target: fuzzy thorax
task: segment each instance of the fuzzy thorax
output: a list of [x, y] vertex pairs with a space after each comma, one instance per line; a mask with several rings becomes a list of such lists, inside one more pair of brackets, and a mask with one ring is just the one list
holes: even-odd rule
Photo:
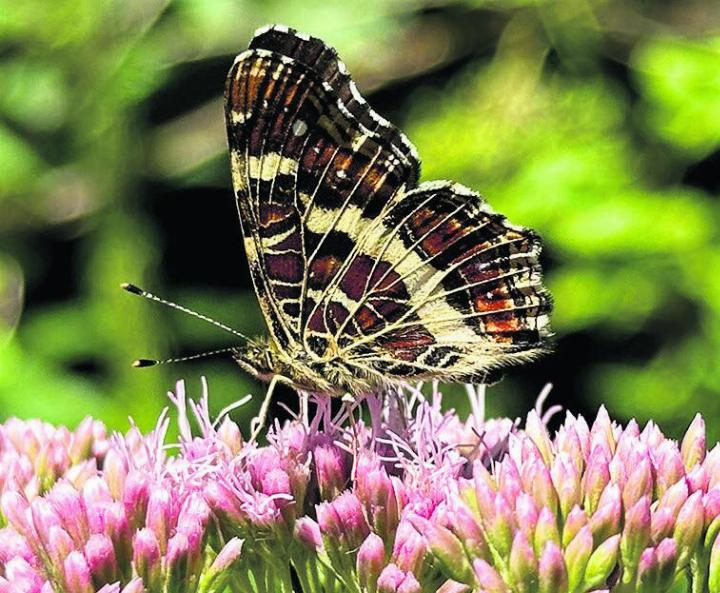
[[349, 368], [339, 357], [327, 358], [320, 358], [301, 349], [293, 350], [283, 350], [272, 339], [261, 338], [238, 347], [233, 352], [233, 358], [241, 368], [260, 381], [269, 382], [274, 376], [280, 381], [298, 390], [335, 396], [340, 396], [346, 393], [357, 394], [367, 393], [377, 388], [387, 386], [388, 381], [379, 373]]

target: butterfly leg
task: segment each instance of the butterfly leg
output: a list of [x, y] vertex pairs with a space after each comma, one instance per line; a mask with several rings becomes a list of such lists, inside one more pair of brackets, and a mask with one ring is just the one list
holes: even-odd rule
[[251, 435], [250, 442], [255, 442], [266, 423], [269, 409], [274, 391], [279, 379], [279, 375], [274, 375], [270, 382], [264, 399], [258, 414], [251, 422]]
[[361, 410], [361, 407], [353, 396], [346, 394], [342, 399], [343, 405], [346, 407], [352, 433], [351, 445], [352, 449], [353, 465], [351, 471], [352, 480], [356, 479], [357, 462], [359, 457], [358, 452], [358, 427], [354, 415], [355, 409]]

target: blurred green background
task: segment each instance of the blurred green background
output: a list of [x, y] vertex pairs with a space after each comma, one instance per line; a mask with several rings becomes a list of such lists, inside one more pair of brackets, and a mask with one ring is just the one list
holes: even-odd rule
[[73, 425], [88, 412], [124, 429], [131, 414], [143, 429], [151, 427], [177, 377], [186, 379], [191, 393], [199, 393], [199, 376], [207, 375], [214, 410], [249, 392], [262, 393], [227, 359], [139, 370], [128, 366], [138, 356], [162, 357], [231, 345], [232, 338], [207, 325], [121, 292], [118, 283], [128, 280], [216, 317], [245, 332], [262, 333], [263, 323], [251, 289], [230, 187], [221, 99], [226, 71], [259, 25], [278, 21], [319, 36], [336, 47], [375, 109], [405, 129], [423, 157], [423, 179], [453, 178], [480, 191], [514, 222], [535, 228], [544, 236], [547, 282], [556, 299], [554, 352], [535, 364], [508, 372], [505, 380], [489, 392], [492, 413], [524, 414], [546, 381], [556, 384], [551, 400], [588, 414], [604, 402], [616, 418], [654, 418], [676, 436], [698, 409], [707, 414], [713, 438], [720, 436], [720, 91], [720, 2], [606, 0], [533, 2], [370, 0], [364, 2], [213, 0], [0, 0], [0, 415], [36, 416]]

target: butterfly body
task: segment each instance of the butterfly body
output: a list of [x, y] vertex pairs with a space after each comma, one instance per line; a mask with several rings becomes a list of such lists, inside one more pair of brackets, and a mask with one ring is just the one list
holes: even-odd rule
[[373, 111], [363, 99], [334, 50], [319, 40], [278, 25], [257, 31], [248, 51], [238, 55], [227, 79], [226, 117], [233, 182], [253, 283], [270, 332], [268, 338], [235, 349], [235, 359], [242, 368], [262, 381], [277, 378], [299, 389], [326, 394], [359, 394], [408, 380], [481, 381], [489, 370], [534, 359], [544, 349], [551, 299], [543, 287], [539, 262], [540, 241], [532, 231], [513, 225], [491, 209], [478, 194], [460, 184], [444, 181], [419, 183], [419, 161], [415, 148], [399, 130]]
[[351, 391], [368, 391], [371, 384], [359, 381], [360, 377], [345, 368], [340, 360], [324, 360], [311, 353], [302, 350], [290, 351], [278, 347], [271, 338], [263, 343], [254, 343], [240, 346], [234, 350], [233, 357], [240, 367], [258, 380], [268, 382], [274, 377], [296, 389], [309, 392], [338, 395]]

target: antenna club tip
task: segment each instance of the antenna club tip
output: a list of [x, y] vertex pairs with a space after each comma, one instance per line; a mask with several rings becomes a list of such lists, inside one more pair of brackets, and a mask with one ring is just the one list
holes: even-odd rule
[[137, 286], [133, 284], [124, 282], [120, 285], [122, 289], [134, 294], [138, 295], [142, 295], [144, 291]]
[[138, 360], [133, 361], [132, 366], [136, 368], [140, 368], [152, 366], [158, 364], [158, 361], [146, 359], [138, 359]]

